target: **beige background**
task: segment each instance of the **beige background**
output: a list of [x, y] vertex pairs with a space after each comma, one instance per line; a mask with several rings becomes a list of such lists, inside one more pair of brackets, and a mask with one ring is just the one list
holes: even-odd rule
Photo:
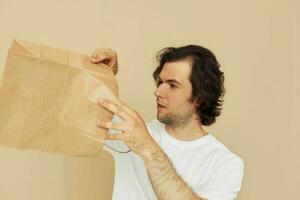
[[[238, 199], [243, 200], [264, 199], [298, 199], [297, 190], [300, 184], [299, 168], [300, 138], [299, 112], [300, 92], [300, 64], [299, 60], [300, 54], [300, 3], [296, 0], [277, 1], [267, 0], [242, 1], [238, 0], [216, 1], [205, 1], [197, 0], [177, 1], [171, 0], [163, 1], [153, 0], [149, 1], [135, 0], [56, 0], [49, 1], [33, 0], [20, 1], [14, 0], [0, 0], [0, 69], [2, 70], [7, 49], [13, 37], [89, 54], [94, 49], [100, 47], [110, 47], [118, 51], [120, 68], [118, 78], [122, 99], [141, 113], [147, 121], [155, 117], [155, 102], [153, 96], [154, 87], [151, 74], [155, 66], [154, 57], [156, 52], [166, 46], [175, 46], [194, 43], [208, 47], [215, 52], [226, 75], [226, 93], [223, 113], [214, 126], [207, 128], [245, 161], [245, 176], [242, 189]], [[98, 187], [106, 178], [100, 179], [102, 170], [99, 158], [72, 158], [55, 155], [50, 155], [39, 152], [23, 151], [0, 148], [0, 200], [71, 199], [87, 199], [92, 200], [101, 199]]]

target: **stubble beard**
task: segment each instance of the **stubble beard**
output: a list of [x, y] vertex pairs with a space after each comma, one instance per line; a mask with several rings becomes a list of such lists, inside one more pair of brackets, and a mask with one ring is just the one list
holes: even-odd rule
[[180, 113], [168, 113], [162, 116], [157, 113], [157, 119], [161, 122], [167, 125], [174, 127], [178, 127], [187, 125], [192, 119], [194, 112], [192, 109], [186, 109], [184, 112]]

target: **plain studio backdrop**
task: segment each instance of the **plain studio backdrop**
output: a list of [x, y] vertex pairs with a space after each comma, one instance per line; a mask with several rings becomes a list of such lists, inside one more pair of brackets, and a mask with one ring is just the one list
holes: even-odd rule
[[[155, 67], [155, 55], [162, 47], [195, 44], [202, 45], [212, 50], [216, 55], [225, 73], [225, 81], [226, 91], [224, 107], [221, 115], [213, 126], [206, 128], [243, 159], [245, 163], [245, 173], [242, 190], [239, 195], [239, 200], [268, 199], [297, 199], [300, 182], [299, 170], [300, 136], [299, 114], [300, 90], [300, 58], [300, 3], [296, 0], [277, 1], [267, 0], [242, 1], [238, 0], [216, 1], [189, 0], [185, 1], [168, 0], [164, 1], [120, 0], [43, 0], [0, 0], [0, 71], [3, 71], [7, 50], [13, 38], [21, 39], [88, 54], [96, 48], [110, 47], [118, 52], [120, 69], [117, 78], [119, 83], [121, 99], [140, 112], [147, 122], [155, 117], [155, 99], [153, 94], [155, 87], [152, 78], [152, 73]], [[100, 182], [106, 184], [102, 173], [103, 167], [97, 158], [77, 158], [34, 151], [0, 148], [0, 200], [7, 200], [64, 200], [101, 199]]]

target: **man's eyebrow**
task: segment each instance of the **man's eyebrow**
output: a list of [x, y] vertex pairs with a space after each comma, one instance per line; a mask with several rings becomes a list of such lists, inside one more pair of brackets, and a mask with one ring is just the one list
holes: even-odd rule
[[[182, 84], [178, 81], [175, 79], [168, 79], [163, 82], [171, 83], [174, 83], [179, 85], [182, 86]], [[158, 79], [159, 81], [163, 81], [162, 80], [159, 76]]]

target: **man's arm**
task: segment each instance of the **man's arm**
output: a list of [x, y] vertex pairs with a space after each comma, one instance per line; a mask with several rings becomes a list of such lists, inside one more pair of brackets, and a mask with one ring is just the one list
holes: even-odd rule
[[201, 200], [178, 175], [173, 167], [171, 162], [158, 145], [152, 138], [149, 133], [143, 120], [138, 113], [132, 110], [124, 104], [116, 105], [106, 100], [100, 99], [99, 105], [119, 116], [122, 118], [122, 122], [117, 124], [116, 123], [108, 122], [98, 121], [97, 126], [101, 128], [121, 130], [123, 134], [115, 134], [113, 135], [107, 134], [104, 139], [113, 140], [121, 140], [128, 145], [131, 150], [139, 155], [143, 159], [149, 175], [153, 187], [158, 199], [163, 200], [176, 199], [180, 200], [184, 199], [191, 200]]
[[197, 196], [188, 186], [181, 178], [176, 172], [171, 162], [161, 149], [156, 143], [152, 150], [143, 157], [144, 162], [146, 167], [152, 184], [158, 199], [163, 200], [170, 200], [168, 199], [176, 200], [180, 200], [184, 199], [191, 200], [204, 200]]

